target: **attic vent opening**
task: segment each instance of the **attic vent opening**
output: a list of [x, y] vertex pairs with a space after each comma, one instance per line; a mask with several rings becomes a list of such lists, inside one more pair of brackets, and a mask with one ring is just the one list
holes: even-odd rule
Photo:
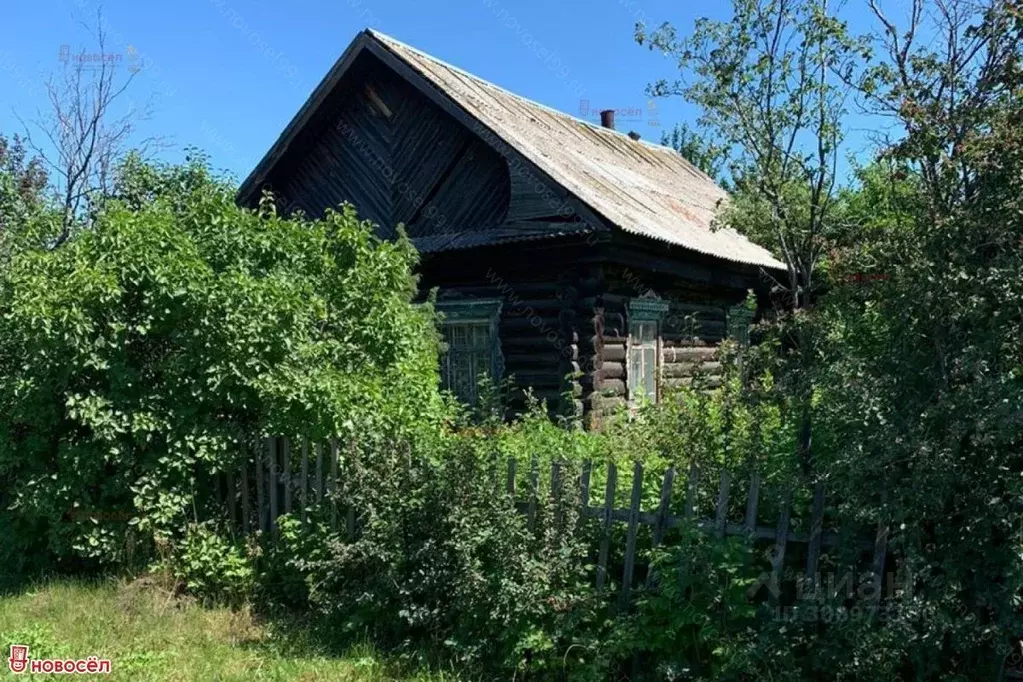
[[370, 85], [366, 85], [364, 91], [372, 109], [377, 113], [384, 116], [389, 119], [393, 117], [391, 111], [380, 97]]

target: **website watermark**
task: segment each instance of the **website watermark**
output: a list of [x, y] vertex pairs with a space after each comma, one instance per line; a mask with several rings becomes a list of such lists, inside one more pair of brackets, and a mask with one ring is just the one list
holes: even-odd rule
[[94, 655], [79, 659], [35, 659], [30, 656], [30, 646], [18, 644], [11, 644], [8, 662], [9, 670], [15, 674], [22, 674], [27, 672], [31, 674], [110, 674], [112, 669], [112, 661], [108, 659], [102, 659]]

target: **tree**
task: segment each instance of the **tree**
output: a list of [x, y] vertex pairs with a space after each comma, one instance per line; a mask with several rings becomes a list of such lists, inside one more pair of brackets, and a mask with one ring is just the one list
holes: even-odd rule
[[[12, 502], [0, 511], [0, 547], [5, 561], [52, 556], [64, 563], [83, 558], [106, 562], [126, 559], [125, 538], [178, 537], [211, 477], [228, 468], [259, 435], [300, 433], [315, 438], [358, 436], [364, 442], [435, 427], [430, 406], [437, 406], [436, 334], [429, 306], [413, 306], [415, 252], [407, 241], [380, 242], [349, 206], [318, 221], [278, 218], [268, 201], [258, 213], [235, 206], [234, 187], [211, 176], [201, 158], [181, 167], [151, 167], [131, 158], [114, 189], [119, 198], [103, 204], [90, 229], [74, 234], [62, 248], [19, 251], [0, 276], [0, 474]], [[133, 512], [121, 521], [93, 518], [110, 510]]]
[[670, 133], [666, 132], [662, 133], [661, 144], [665, 146], [670, 146], [699, 169], [716, 181], [720, 183], [724, 181], [722, 175], [723, 167], [726, 161], [725, 150], [692, 129], [684, 122], [675, 126]]
[[150, 115], [150, 107], [131, 108], [121, 116], [114, 115], [115, 105], [122, 100], [137, 74], [137, 67], [120, 63], [122, 57], [107, 52], [107, 39], [101, 10], [97, 10], [95, 26], [85, 26], [95, 35], [97, 52], [68, 53], [65, 68], [48, 78], [45, 84], [50, 110], [40, 113], [25, 126], [27, 143], [43, 161], [49, 173], [62, 212], [61, 227], [51, 246], [55, 248], [64, 243], [79, 223], [91, 221], [91, 204], [112, 190], [115, 168], [131, 146], [135, 152], [144, 154], [162, 144], [160, 138], [134, 139], [139, 123]]

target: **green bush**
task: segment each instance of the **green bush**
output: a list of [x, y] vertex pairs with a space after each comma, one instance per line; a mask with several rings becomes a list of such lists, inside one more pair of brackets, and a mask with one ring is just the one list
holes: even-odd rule
[[57, 565], [122, 563], [146, 554], [151, 538], [180, 539], [213, 475], [234, 466], [259, 434], [301, 433], [312, 438], [359, 433], [383, 433], [402, 436], [439, 429], [444, 405], [436, 389], [436, 334], [430, 305], [413, 305], [415, 253], [407, 241], [380, 242], [349, 206], [318, 221], [277, 217], [269, 201], [257, 212], [236, 207], [232, 186], [213, 178], [200, 160], [183, 167], [154, 168], [129, 162], [122, 174], [119, 198], [105, 202], [90, 226], [57, 249], [29, 248], [17, 251], [0, 275], [0, 475], [5, 482], [4, 556], [55, 560]]

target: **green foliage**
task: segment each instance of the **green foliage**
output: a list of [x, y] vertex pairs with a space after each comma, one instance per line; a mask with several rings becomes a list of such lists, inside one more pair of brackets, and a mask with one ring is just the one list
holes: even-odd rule
[[106, 201], [91, 226], [57, 250], [28, 249], [17, 253], [3, 274], [0, 294], [0, 470], [10, 497], [3, 526], [16, 536], [2, 549], [14, 556], [52, 556], [63, 562], [75, 557], [102, 563], [127, 561], [152, 538], [177, 537], [202, 500], [201, 493], [210, 476], [232, 466], [257, 434], [302, 433], [313, 438], [358, 433], [407, 435], [439, 429], [442, 403], [436, 389], [436, 339], [430, 306], [413, 306], [415, 253], [407, 242], [381, 243], [349, 206], [318, 221], [279, 218], [267, 204], [257, 213], [236, 207], [231, 186], [211, 177], [200, 159], [185, 167], [155, 168], [128, 164], [121, 179], [121, 199]]
[[170, 569], [175, 579], [182, 582], [189, 592], [207, 602], [225, 601], [238, 605], [251, 595], [254, 583], [255, 574], [244, 543], [239, 541], [231, 542], [210, 523], [189, 525], [183, 540], [175, 550]]
[[722, 173], [726, 160], [726, 150], [710, 141], [700, 134], [691, 129], [685, 122], [677, 125], [669, 132], [662, 133], [661, 144], [672, 148], [713, 179], [720, 182]]

